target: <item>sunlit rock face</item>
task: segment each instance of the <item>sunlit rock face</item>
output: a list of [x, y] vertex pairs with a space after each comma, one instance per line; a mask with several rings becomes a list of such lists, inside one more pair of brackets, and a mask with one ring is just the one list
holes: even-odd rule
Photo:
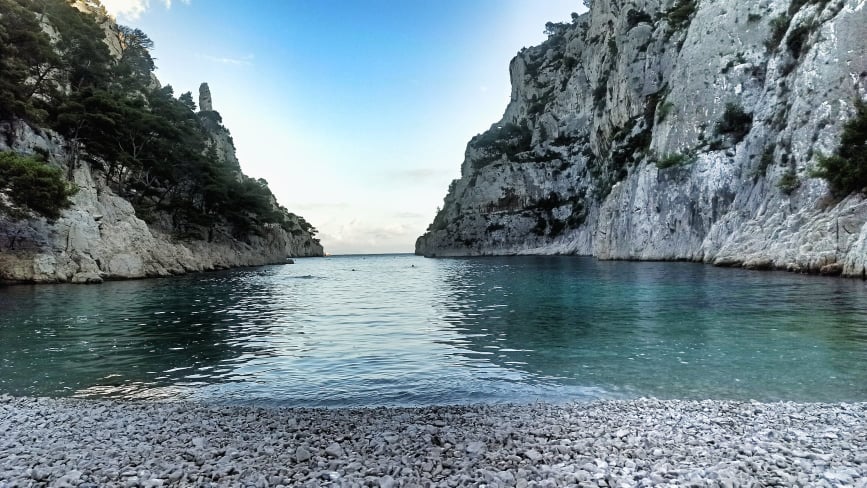
[[844, 125], [855, 114], [854, 101], [867, 99], [867, 6], [865, 0], [828, 1], [810, 0], [748, 2], [595, 0], [590, 11], [567, 24], [551, 26], [548, 42], [521, 51], [510, 64], [512, 95], [502, 120], [468, 143], [461, 178], [452, 182], [440, 213], [416, 245], [416, 253], [431, 256], [511, 254], [585, 254], [607, 259], [691, 260], [727, 265], [864, 276], [867, 260], [867, 202], [859, 195], [834, 200], [823, 180], [810, 176], [819, 156], [835, 151]]
[[149, 225], [137, 216], [131, 203], [114, 193], [102, 176], [83, 163], [73, 168], [61, 163], [67, 160], [62, 139], [48, 132], [37, 132], [25, 124], [0, 124], [0, 133], [15, 132], [14, 145], [8, 148], [0, 141], [0, 150], [12, 149], [18, 152], [32, 153], [37, 150], [46, 153], [69, 174], [79, 190], [72, 198], [74, 203], [56, 222], [50, 223], [42, 219], [16, 221], [0, 216], [0, 282], [59, 282], [92, 283], [104, 280], [174, 275], [189, 272], [286, 262], [287, 256], [323, 256], [322, 246], [308, 233], [299, 229], [295, 234], [287, 232], [279, 226], [268, 226], [261, 235], [250, 235], [243, 239], [236, 238], [228, 228], [214, 227], [208, 240], [190, 239], [179, 240], [156, 222]]
[[[47, 283], [57, 282], [96, 283], [104, 280], [174, 275], [188, 272], [277, 263], [285, 263], [288, 256], [321, 256], [325, 253], [319, 242], [301, 225], [297, 216], [290, 215], [285, 227], [268, 223], [260, 232], [239, 237], [226, 225], [212, 225], [208, 230], [206, 239], [180, 238], [173, 232], [171, 224], [156, 218], [148, 224], [137, 215], [131, 203], [114, 192], [101, 174], [83, 160], [71, 166], [68, 141], [49, 130], [37, 129], [21, 121], [0, 121], [0, 151], [43, 155], [51, 165], [61, 168], [79, 190], [71, 199], [74, 204], [54, 223], [41, 219], [12, 220], [0, 213], [0, 282], [24, 282]], [[208, 84], [202, 84], [199, 115], [208, 132], [208, 146], [214, 149], [216, 156], [234, 167], [238, 178], [243, 178], [230, 133], [219, 121], [219, 114], [214, 111]], [[95, 15], [106, 36], [111, 52], [117, 54], [117, 25], [99, 6], [82, 0], [74, 4], [77, 8]], [[50, 35], [54, 29], [47, 23], [44, 28]], [[154, 87], [160, 84], [154, 78]]]
[[212, 97], [208, 83], [202, 83], [199, 88], [199, 107], [201, 111], [214, 111], [213, 106]]

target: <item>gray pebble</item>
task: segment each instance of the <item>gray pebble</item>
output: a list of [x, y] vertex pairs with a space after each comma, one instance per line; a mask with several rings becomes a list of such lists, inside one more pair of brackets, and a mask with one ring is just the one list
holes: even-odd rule
[[533, 462], [537, 462], [541, 460], [543, 458], [542, 454], [535, 450], [535, 449], [526, 450], [523, 454], [526, 458]]
[[716, 486], [720, 488], [769, 485], [850, 486], [866, 488], [867, 460], [862, 439], [867, 438], [867, 404], [821, 404], [667, 401], [648, 399], [587, 403], [372, 409], [291, 409], [161, 403], [10, 398], [0, 402], [0, 486], [127, 486], [131, 487], [190, 486], [498, 486]]
[[381, 477], [378, 481], [378, 486], [381, 488], [392, 488], [396, 486], [396, 483], [393, 477], [388, 475]]
[[296, 461], [300, 463], [305, 462], [311, 459], [311, 454], [309, 450], [302, 446], [299, 446], [295, 451], [295, 457]]
[[336, 443], [332, 443], [325, 449], [325, 453], [330, 456], [337, 458], [344, 457], [344, 452], [340, 444]]

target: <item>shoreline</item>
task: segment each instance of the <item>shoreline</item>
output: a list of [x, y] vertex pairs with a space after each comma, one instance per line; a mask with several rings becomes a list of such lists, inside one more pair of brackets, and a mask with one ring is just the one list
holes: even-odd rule
[[[80, 282], [55, 280], [51, 281], [25, 280], [12, 280], [0, 279], [0, 288], [28, 285], [100, 285], [105, 283], [114, 282], [136, 281], [153, 280], [221, 272], [237, 270], [260, 268], [268, 266], [276, 266], [293, 265], [298, 257], [286, 257], [285, 259], [272, 262], [267, 262], [260, 264], [244, 264], [224, 267], [216, 266], [212, 268], [197, 270], [191, 270], [175, 273], [135, 276], [127, 277], [111, 275], [101, 276], [101, 281]], [[326, 256], [302, 256], [299, 258], [323, 258]]]
[[778, 272], [796, 275], [846, 279], [867, 281], [867, 267], [859, 273], [847, 274], [834, 263], [820, 267], [800, 267], [791, 265], [779, 266], [767, 261], [750, 261], [746, 259], [735, 258], [711, 261], [703, 259], [684, 258], [652, 258], [630, 257], [602, 257], [592, 254], [570, 253], [524, 253], [520, 252], [467, 254], [426, 254], [415, 252], [416, 256], [428, 259], [451, 259], [494, 258], [526, 256], [575, 257], [589, 258], [602, 262], [668, 263], [686, 263], [754, 272]]
[[36, 398], [0, 396], [0, 487], [27, 486], [325, 486], [630, 486], [681, 485], [727, 487], [776, 484], [788, 486], [867, 486], [867, 403], [768, 403], [733, 401], [619, 400], [556, 404], [351, 408], [321, 409], [243, 406], [212, 406], [190, 403]]
[[587, 258], [603, 262], [666, 263], [682, 263], [753, 272], [774, 272], [822, 278], [837, 278], [856, 281], [867, 281], [867, 269], [858, 274], [846, 274], [836, 268], [823, 271], [817, 268], [806, 269], [750, 263], [743, 260], [737, 260], [714, 262], [699, 259], [679, 258], [666, 259], [620, 258], [603, 258], [590, 254], [549, 254], [545, 253], [533, 254], [514, 253], [500, 254], [483, 254], [427, 255], [408, 252], [405, 253], [357, 254], [300, 256], [288, 257], [282, 260], [257, 264], [243, 264], [227, 266], [216, 266], [212, 268], [174, 273], [136, 276], [123, 276], [111, 275], [101, 276], [101, 281], [88, 281], [82, 282], [54, 280], [50, 281], [34, 280], [18, 280], [0, 279], [0, 288], [27, 285], [97, 285], [109, 282], [149, 280], [218, 272], [295, 264], [294, 260], [301, 258], [318, 258], [380, 256], [416, 256], [421, 258], [437, 260], [446, 259], [461, 259], [527, 257], [568, 257]]

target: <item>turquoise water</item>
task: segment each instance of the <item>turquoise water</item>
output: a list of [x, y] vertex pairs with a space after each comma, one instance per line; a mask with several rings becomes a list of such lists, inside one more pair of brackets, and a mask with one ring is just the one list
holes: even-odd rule
[[55, 285], [0, 287], [0, 393], [27, 395], [179, 399], [219, 403], [249, 403], [300, 406], [375, 406], [639, 397], [827, 401], [867, 400], [867, 285], [861, 281], [718, 268], [686, 263], [601, 262], [579, 257], [524, 257], [432, 260], [406, 255], [300, 259], [294, 264], [139, 281], [111, 282], [96, 286]]

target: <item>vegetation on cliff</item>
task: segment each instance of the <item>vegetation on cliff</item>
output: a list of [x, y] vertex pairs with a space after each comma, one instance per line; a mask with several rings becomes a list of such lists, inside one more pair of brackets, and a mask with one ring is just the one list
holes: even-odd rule
[[[725, 265], [866, 277], [864, 198], [867, 194], [867, 97], [864, 90], [866, 51], [863, 41], [866, 11], [851, 8], [851, 3], [820, 0], [789, 0], [760, 5], [751, 2], [672, 0], [631, 6], [616, 2], [595, 2], [589, 13], [573, 16], [572, 24], [550, 23], [544, 28], [549, 40], [520, 51], [510, 65], [512, 92], [501, 121], [469, 142], [458, 180], [452, 185], [430, 229], [417, 240], [416, 253], [431, 256], [537, 254], [585, 254], [607, 259], [697, 260]], [[521, 128], [530, 143], [522, 144], [519, 131], [506, 128]]]
[[47, 165], [33, 157], [27, 157], [8, 152], [0, 152], [0, 212], [14, 219], [26, 218], [36, 215], [52, 220], [58, 218], [62, 209], [71, 205], [69, 198], [76, 193], [77, 189], [66, 181], [59, 169]]
[[846, 123], [840, 138], [840, 145], [835, 154], [825, 157], [820, 157], [818, 166], [814, 175], [827, 180], [833, 194], [837, 196], [845, 196], [854, 192], [863, 192], [867, 187], [867, 104], [859, 99], [855, 103], [856, 115]]
[[[34, 127], [54, 130], [65, 138], [67, 161], [61, 161], [71, 169], [85, 161], [102, 174], [115, 192], [132, 202], [139, 217], [171, 227], [178, 235], [202, 238], [213, 225], [228, 225], [237, 237], [260, 232], [268, 225], [279, 225], [296, 235], [316, 231], [309, 224], [278, 206], [265, 181], [245, 177], [233, 164], [222, 159], [216, 150], [213, 133], [225, 130], [216, 111], [198, 112], [190, 92], [176, 97], [171, 86], [160, 87], [153, 74], [152, 41], [141, 30], [120, 26], [108, 33], [119, 52], [110, 52], [105, 30], [97, 23], [99, 14], [81, 12], [65, 0], [0, 0], [0, 121], [22, 120]], [[15, 187], [9, 187], [10, 198], [17, 199]]]

